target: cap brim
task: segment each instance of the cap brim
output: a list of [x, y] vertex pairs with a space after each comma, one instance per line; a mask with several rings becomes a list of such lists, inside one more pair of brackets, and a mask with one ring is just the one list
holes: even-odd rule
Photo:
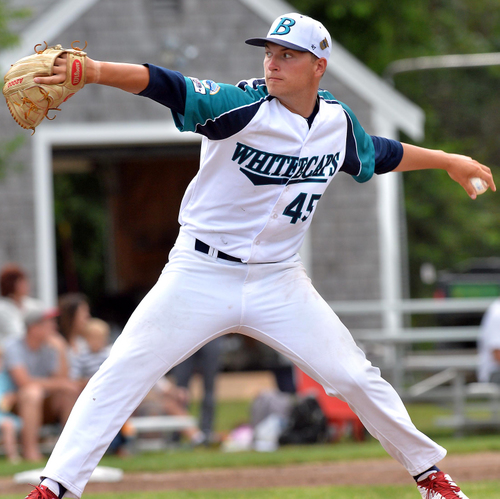
[[304, 48], [285, 41], [275, 38], [268, 37], [270, 38], [260, 37], [262, 38], [252, 38], [245, 41], [246, 44], [254, 46], [264, 47], [266, 43], [274, 43], [278, 45], [283, 46], [287, 48], [303, 52], [308, 52], [308, 50]]
[[60, 313], [58, 308], [50, 308], [43, 310], [34, 310], [27, 312], [24, 320], [27, 327], [40, 322], [58, 317]]
[[45, 318], [43, 319], [50, 319], [58, 317], [60, 314], [60, 312], [58, 308], [52, 308], [45, 312], [43, 317]]

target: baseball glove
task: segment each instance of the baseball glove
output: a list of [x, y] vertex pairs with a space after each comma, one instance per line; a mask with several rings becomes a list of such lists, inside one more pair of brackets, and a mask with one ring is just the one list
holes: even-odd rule
[[[47, 113], [51, 110], [60, 110], [59, 106], [85, 85], [86, 54], [83, 49], [73, 45], [79, 41], [74, 41], [71, 49], [65, 49], [58, 45], [49, 48], [45, 41], [45, 49], [37, 50], [41, 45], [34, 46], [35, 54], [23, 58], [14, 63], [4, 78], [5, 83], [3, 88], [3, 92], [9, 109], [14, 119], [22, 128], [34, 130], [46, 116], [49, 120]], [[59, 84], [39, 84], [34, 82], [35, 77], [52, 76], [54, 64], [57, 58], [66, 52], [67, 56], [66, 80]]]

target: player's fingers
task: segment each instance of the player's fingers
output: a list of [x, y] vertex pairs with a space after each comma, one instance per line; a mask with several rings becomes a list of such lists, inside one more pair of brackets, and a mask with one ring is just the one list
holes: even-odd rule
[[496, 187], [492, 173], [490, 168], [487, 167], [483, 165], [481, 165], [481, 175], [478, 175], [481, 179], [485, 181], [492, 190], [492, 191], [496, 191]]
[[477, 178], [484, 180], [486, 184], [494, 190], [496, 189], [493, 180], [490, 169], [471, 158], [466, 156], [453, 154], [452, 156], [451, 154], [453, 167], [448, 170], [450, 177], [462, 186], [471, 199], [476, 199], [478, 194], [471, 180]]
[[34, 82], [38, 84], [59, 84], [64, 82], [66, 78], [66, 74], [60, 74], [56, 75], [47, 77], [36, 77], [34, 78]]
[[461, 181], [461, 184], [472, 199], [476, 199], [477, 195], [481, 194], [489, 188], [493, 191], [496, 191], [496, 187], [490, 167], [481, 164], [474, 160], [471, 160], [469, 164], [473, 167], [468, 170], [467, 182], [464, 185]]
[[477, 194], [471, 182], [469, 181], [468, 180], [465, 184], [461, 184], [471, 199], [473, 199], [473, 200], [477, 198]]
[[53, 75], [66, 75], [67, 63], [67, 55], [65, 52], [64, 54], [60, 56], [55, 60], [53, 68]]
[[40, 84], [60, 84], [64, 82], [66, 78], [67, 61], [66, 63], [67, 55], [65, 52], [55, 60], [54, 65], [52, 70], [53, 74], [52, 76], [44, 77], [35, 77], [33, 82]]
[[475, 161], [474, 163], [476, 170], [472, 176], [481, 179], [492, 191], [496, 191], [496, 187], [491, 170], [490, 168]]

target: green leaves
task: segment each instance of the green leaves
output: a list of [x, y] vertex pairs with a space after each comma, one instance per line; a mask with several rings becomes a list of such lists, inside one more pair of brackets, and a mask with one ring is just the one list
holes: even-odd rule
[[[29, 9], [12, 9], [9, 4], [4, 0], [0, 0], [0, 50], [14, 46], [19, 41], [19, 36], [10, 30], [9, 25], [12, 20], [21, 19], [29, 15]], [[6, 141], [4, 140], [0, 141], [0, 181], [5, 177], [9, 169], [18, 169], [22, 166], [16, 163], [11, 163], [12, 156], [17, 149], [21, 146], [24, 141], [24, 136], [18, 136], [13, 139]]]
[[4, 0], [0, 0], [0, 50], [2, 49], [11, 47], [17, 44], [19, 40], [19, 36], [11, 30], [9, 26], [12, 21], [22, 19], [28, 17], [30, 14], [30, 10], [26, 8], [21, 9], [17, 8], [15, 9], [11, 8], [10, 3]]

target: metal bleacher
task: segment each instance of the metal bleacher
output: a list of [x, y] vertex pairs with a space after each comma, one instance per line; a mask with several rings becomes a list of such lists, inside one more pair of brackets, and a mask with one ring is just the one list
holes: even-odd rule
[[[430, 314], [476, 312], [484, 313], [494, 298], [468, 299], [436, 299], [401, 300], [391, 303], [371, 301], [359, 302], [335, 302], [329, 304], [339, 316], [376, 313], [396, 316], [397, 320], [382, 320], [383, 328], [368, 330], [350, 330], [361, 347], [371, 351], [375, 345], [382, 353], [375, 362], [405, 401], [429, 401], [447, 405], [453, 411], [450, 417], [436, 419], [435, 425], [454, 429], [457, 435], [469, 430], [500, 430], [500, 385], [489, 383], [477, 383], [475, 377], [479, 360], [476, 348], [463, 348], [464, 343], [474, 344], [479, 338], [479, 327], [452, 326], [446, 327], [402, 327], [402, 323], [409, 323], [403, 318], [416, 314]], [[425, 344], [425, 349], [418, 347]]]

